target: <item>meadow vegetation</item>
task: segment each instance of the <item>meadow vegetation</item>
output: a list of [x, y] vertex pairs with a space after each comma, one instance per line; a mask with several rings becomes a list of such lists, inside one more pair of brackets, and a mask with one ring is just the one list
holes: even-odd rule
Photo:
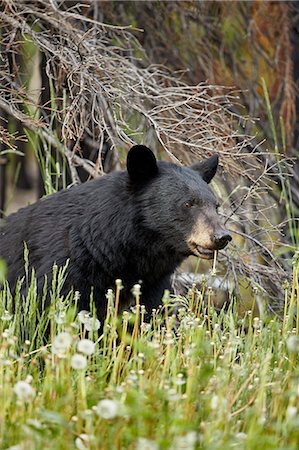
[[203, 280], [201, 290], [191, 287], [186, 298], [174, 298], [166, 291], [160, 311], [154, 311], [150, 323], [145, 321], [145, 311], [140, 302], [142, 295], [139, 284], [133, 287], [136, 305], [128, 311], [117, 314], [121, 296], [121, 280], [116, 280], [115, 291], [107, 291], [108, 311], [103, 325], [96, 318], [92, 298], [90, 311], [77, 312], [76, 305], [79, 293], [70, 294], [66, 300], [60, 296], [60, 290], [67, 268], [54, 268], [50, 308], [41, 313], [38, 308], [34, 272], [21, 282], [30, 286], [22, 310], [19, 305], [20, 283], [14, 301], [7, 285], [0, 294], [0, 446], [4, 449], [136, 449], [140, 450], [175, 449], [297, 449], [299, 440], [298, 424], [299, 372], [298, 365], [299, 343], [298, 284], [299, 256], [297, 252], [293, 259], [293, 284], [284, 283], [285, 311], [283, 320], [263, 314], [254, 318], [254, 299], [251, 307], [242, 318], [238, 313], [238, 306], [234, 297], [220, 312], [215, 310], [213, 303], [217, 295]]

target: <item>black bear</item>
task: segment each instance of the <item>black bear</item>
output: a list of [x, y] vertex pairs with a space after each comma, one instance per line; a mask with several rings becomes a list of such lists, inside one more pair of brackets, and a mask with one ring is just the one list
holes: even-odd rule
[[142, 301], [148, 312], [159, 305], [165, 289], [169, 288], [171, 276], [179, 264], [191, 254], [207, 259], [213, 258], [214, 251], [223, 249], [232, 238], [223, 226], [217, 213], [218, 203], [208, 184], [215, 175], [218, 164], [218, 154], [188, 167], [183, 167], [167, 162], [158, 162], [150, 149], [138, 144], [129, 151], [127, 159], [127, 170], [112, 173], [101, 178], [59, 192], [43, 199], [9, 216], [0, 230], [0, 255], [8, 264], [8, 280], [13, 288], [18, 277], [24, 276], [24, 241], [28, 246], [30, 266], [35, 268], [39, 292], [43, 287], [45, 274], [50, 281], [54, 263], [61, 267], [69, 259], [68, 273], [63, 290], [64, 295], [73, 289], [81, 293], [79, 308], [88, 310], [91, 288], [94, 287], [94, 296], [99, 318], [102, 319], [105, 313], [107, 288], [114, 288], [116, 278], [123, 281], [122, 301], [124, 306], [130, 302], [132, 285], [142, 280]]

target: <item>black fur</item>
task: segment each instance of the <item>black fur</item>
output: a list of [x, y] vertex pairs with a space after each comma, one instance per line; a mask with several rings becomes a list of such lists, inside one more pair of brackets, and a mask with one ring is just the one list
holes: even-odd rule
[[[24, 275], [24, 240], [28, 246], [30, 266], [35, 268], [39, 289], [42, 289], [45, 273], [50, 281], [54, 261], [60, 267], [70, 258], [67, 278], [63, 290], [64, 295], [72, 288], [81, 292], [80, 309], [89, 309], [89, 298], [92, 285], [99, 318], [104, 318], [107, 288], [114, 288], [116, 278], [122, 279], [124, 287], [122, 294], [123, 305], [131, 300], [131, 287], [142, 279], [142, 300], [149, 312], [160, 303], [164, 290], [170, 287], [170, 277], [176, 268], [186, 257], [192, 253], [186, 242], [198, 215], [216, 211], [216, 200], [211, 190], [201, 176], [201, 165], [197, 164], [194, 168], [180, 167], [170, 163], [156, 161], [152, 152], [144, 146], [135, 146], [130, 150], [128, 158], [128, 171], [115, 172], [96, 180], [54, 194], [9, 216], [0, 231], [0, 256], [6, 260], [8, 267], [8, 279], [13, 288], [18, 277]], [[212, 156], [210, 168], [208, 160], [203, 163], [202, 168], [207, 181], [211, 181], [211, 174], [216, 173], [215, 160]], [[195, 197], [198, 201], [198, 212], [186, 206], [187, 202]]]

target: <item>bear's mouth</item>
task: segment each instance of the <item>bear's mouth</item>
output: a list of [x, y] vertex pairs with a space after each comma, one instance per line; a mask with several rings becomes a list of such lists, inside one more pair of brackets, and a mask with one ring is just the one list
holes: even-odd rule
[[192, 244], [191, 249], [194, 255], [199, 257], [203, 259], [207, 259], [209, 260], [214, 258], [214, 250], [208, 249], [195, 244]]

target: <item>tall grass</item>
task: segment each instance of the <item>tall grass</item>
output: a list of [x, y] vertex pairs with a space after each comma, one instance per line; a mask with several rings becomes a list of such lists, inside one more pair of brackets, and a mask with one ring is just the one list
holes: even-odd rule
[[[142, 294], [138, 285], [134, 287], [136, 306], [119, 317], [117, 310], [121, 295], [121, 281], [117, 280], [115, 292], [107, 292], [108, 311], [101, 329], [93, 314], [86, 312], [76, 313], [77, 293], [69, 295], [67, 302], [59, 295], [66, 269], [54, 267], [55, 274], [51, 289], [52, 305], [45, 313], [39, 313], [36, 297], [36, 284], [34, 274], [28, 276], [30, 285], [23, 309], [12, 307], [12, 298], [7, 285], [0, 295], [0, 448], [33, 449], [201, 449], [247, 448], [252, 449], [297, 449], [299, 441], [298, 415], [299, 379], [298, 357], [299, 353], [298, 327], [292, 310], [298, 310], [298, 278], [292, 286], [286, 286], [286, 315], [283, 323], [274, 318], [254, 317], [249, 309], [243, 318], [238, 317], [236, 304], [233, 300], [226, 311], [216, 312], [211, 301], [218, 294], [203, 286], [203, 291], [191, 290], [174, 317], [171, 307], [170, 296], [166, 293], [161, 311], [154, 311], [150, 324], [144, 321], [144, 307], [140, 305]], [[294, 260], [294, 270], [298, 275], [299, 257]], [[20, 283], [16, 297], [17, 302], [22, 291]], [[46, 334], [50, 340], [45, 344], [43, 340]], [[20, 336], [20, 329], [27, 332]]]

